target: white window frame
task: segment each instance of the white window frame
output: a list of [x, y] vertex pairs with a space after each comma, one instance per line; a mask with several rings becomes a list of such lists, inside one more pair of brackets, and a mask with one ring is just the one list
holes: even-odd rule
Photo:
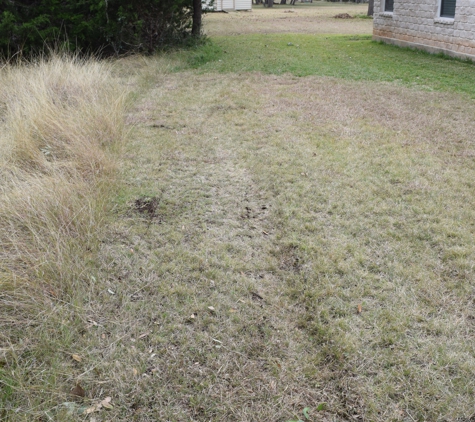
[[[381, 0], [381, 7], [380, 16], [393, 18], [393, 11], [388, 11], [384, 10], [386, 9], [386, 4], [387, 0]], [[393, 9], [394, 11], [394, 1], [393, 3]], [[442, 0], [438, 0], [440, 1]]]
[[436, 24], [437, 23], [446, 24], [453, 24], [455, 18], [455, 14], [457, 9], [457, 5], [456, 5], [454, 13], [454, 17], [443, 17], [441, 16], [442, 8], [442, 0], [438, 0], [438, 4], [437, 15], [435, 19]]

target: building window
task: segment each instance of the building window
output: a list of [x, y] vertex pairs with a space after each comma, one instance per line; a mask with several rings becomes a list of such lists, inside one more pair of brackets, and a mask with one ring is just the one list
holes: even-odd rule
[[[384, 11], [387, 12], [393, 12], [394, 4], [394, 0], [385, 0], [385, 6]], [[453, 0], [454, 2], [456, 1], [454, 0]], [[443, 1], [445, 0], [441, 0]]]
[[450, 18], [454, 18], [455, 14], [456, 2], [456, 0], [441, 0], [441, 4], [440, 15], [442, 17]]

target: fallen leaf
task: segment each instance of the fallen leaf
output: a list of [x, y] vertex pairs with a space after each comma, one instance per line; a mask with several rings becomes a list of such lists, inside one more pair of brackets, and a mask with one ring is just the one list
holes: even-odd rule
[[110, 403], [111, 401], [111, 397], [107, 397], [103, 400], [102, 400], [100, 404], [105, 408], [110, 409], [114, 408], [113, 407]]
[[90, 414], [98, 410], [96, 406], [92, 406], [88, 408], [85, 411], [86, 414]]
[[80, 397], [85, 397], [85, 390], [78, 384], [71, 390], [71, 394]]
[[73, 414], [79, 410], [80, 413], [81, 409], [82, 408], [78, 408], [78, 404], [74, 402], [65, 402], [61, 404], [61, 405], [67, 409], [67, 414], [68, 416], [72, 416]]
[[141, 339], [149, 335], [150, 333], [150, 331], [147, 332], [142, 334], [137, 338], [140, 339]]
[[232, 308], [228, 311], [232, 313], [238, 312], [237, 311], [237, 310]]
[[322, 411], [326, 410], [327, 406], [327, 403], [324, 402], [324, 403], [319, 404], [316, 409], [318, 411]]
[[133, 368], [133, 375], [136, 376], [138, 375], [138, 372], [136, 368]]
[[362, 305], [360, 304], [358, 304], [357, 311], [357, 312], [359, 315], [362, 311]]
[[73, 360], [78, 361], [76, 362], [81, 362], [82, 360], [81, 356], [80, 356], [76, 354], [72, 354], [71, 356]]

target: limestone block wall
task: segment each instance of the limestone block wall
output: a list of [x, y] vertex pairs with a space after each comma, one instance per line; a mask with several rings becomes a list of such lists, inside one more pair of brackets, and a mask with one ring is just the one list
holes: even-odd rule
[[404, 46], [416, 47], [432, 52], [442, 52], [455, 57], [469, 58], [475, 61], [475, 0], [457, 0], [454, 19], [440, 17], [441, 0], [394, 0], [393, 12], [384, 12], [385, 0], [374, 0], [373, 39]]

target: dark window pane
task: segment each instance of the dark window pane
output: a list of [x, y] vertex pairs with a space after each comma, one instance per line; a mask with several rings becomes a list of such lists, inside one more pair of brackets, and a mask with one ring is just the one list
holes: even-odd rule
[[[386, 0], [385, 3], [385, 11], [389, 11], [392, 12], [394, 7], [394, 0]], [[453, 0], [454, 2], [456, 1], [454, 0]]]
[[453, 18], [455, 15], [456, 0], [442, 0], [441, 8], [441, 12], [440, 16], [442, 17], [446, 17]]

